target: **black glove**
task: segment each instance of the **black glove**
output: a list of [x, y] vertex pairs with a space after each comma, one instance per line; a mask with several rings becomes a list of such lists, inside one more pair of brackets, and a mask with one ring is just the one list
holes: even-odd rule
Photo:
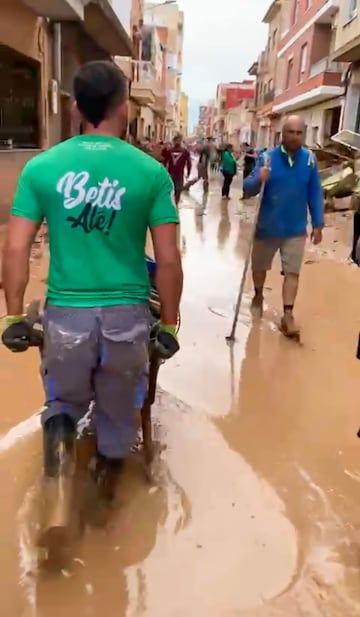
[[33, 336], [33, 329], [31, 325], [24, 319], [24, 320], [19, 321], [12, 324], [5, 329], [2, 334], [2, 341], [5, 346], [10, 350], [14, 352], [23, 352], [27, 350], [31, 344]]
[[178, 342], [176, 336], [167, 330], [164, 330], [160, 325], [154, 344], [154, 350], [158, 357], [163, 360], [167, 360], [171, 358], [179, 351], [180, 347]]

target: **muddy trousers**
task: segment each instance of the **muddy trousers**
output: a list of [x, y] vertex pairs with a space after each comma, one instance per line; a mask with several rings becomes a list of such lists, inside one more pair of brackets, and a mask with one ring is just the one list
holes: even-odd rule
[[123, 458], [128, 456], [137, 435], [137, 425], [135, 409], [141, 407], [147, 391], [149, 324], [149, 311], [147, 305], [123, 305], [100, 308], [72, 308], [49, 305], [44, 314], [44, 346], [42, 362], [42, 374], [46, 396], [46, 406], [42, 416], [43, 423], [54, 415], [67, 414], [77, 423], [85, 414], [93, 403], [93, 420], [97, 436], [97, 447], [99, 452], [108, 458]]

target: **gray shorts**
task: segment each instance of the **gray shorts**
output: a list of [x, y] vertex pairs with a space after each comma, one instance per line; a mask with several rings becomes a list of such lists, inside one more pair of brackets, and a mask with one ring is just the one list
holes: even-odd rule
[[199, 181], [201, 179], [205, 181], [208, 181], [208, 165], [203, 163], [199, 163], [198, 168], [198, 177]]
[[255, 239], [252, 254], [252, 271], [266, 271], [271, 270], [272, 265], [275, 254], [279, 251], [281, 260], [281, 266], [283, 274], [299, 274], [303, 260], [306, 240], [306, 236], [302, 236], [285, 239], [279, 239], [263, 240]]
[[90, 403], [94, 402], [94, 420], [96, 429], [98, 450], [104, 455], [113, 458], [124, 458], [128, 455], [137, 435], [135, 408], [141, 406], [147, 390], [149, 329], [150, 325], [148, 305], [122, 305], [100, 308], [72, 308], [49, 305], [44, 314], [44, 333], [45, 337], [42, 364], [42, 373], [47, 400], [42, 422], [55, 415], [66, 413], [78, 422], [88, 410]]

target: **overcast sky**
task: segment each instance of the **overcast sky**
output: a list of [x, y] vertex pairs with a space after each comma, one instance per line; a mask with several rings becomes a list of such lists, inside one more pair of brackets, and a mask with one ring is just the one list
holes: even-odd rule
[[272, 0], [178, 0], [178, 4], [185, 14], [185, 35], [183, 81], [182, 88], [188, 94], [190, 101], [190, 121], [191, 127], [196, 123], [198, 106], [209, 99], [214, 98], [216, 91], [216, 87], [219, 82], [238, 81], [248, 77], [247, 71], [262, 49], [266, 39], [266, 26], [262, 23], [262, 19]]

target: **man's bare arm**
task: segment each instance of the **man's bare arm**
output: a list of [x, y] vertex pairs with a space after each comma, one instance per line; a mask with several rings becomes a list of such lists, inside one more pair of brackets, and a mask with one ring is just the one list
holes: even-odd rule
[[156, 285], [160, 297], [161, 309], [161, 321], [166, 325], [176, 325], [177, 321], [183, 283], [183, 277], [180, 253], [177, 244], [177, 226], [174, 222], [152, 227], [151, 232], [157, 266]]
[[29, 279], [29, 261], [32, 244], [36, 234], [38, 226], [35, 222], [25, 218], [16, 216], [11, 216], [9, 222], [3, 255], [2, 272], [2, 281], [7, 307], [7, 311], [8, 315], [19, 315], [23, 314], [24, 308], [24, 295]]

